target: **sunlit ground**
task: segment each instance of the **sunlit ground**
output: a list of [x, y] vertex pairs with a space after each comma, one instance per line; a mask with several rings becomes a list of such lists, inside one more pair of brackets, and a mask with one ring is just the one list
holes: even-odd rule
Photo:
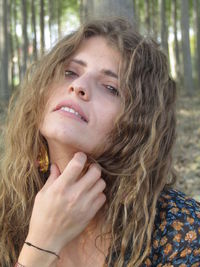
[[193, 197], [200, 202], [200, 94], [192, 98], [187, 97], [183, 97], [179, 98], [178, 103], [178, 130], [178, 135], [175, 153], [176, 157], [176, 168], [179, 173], [179, 177], [177, 183], [177, 187], [188, 195]]

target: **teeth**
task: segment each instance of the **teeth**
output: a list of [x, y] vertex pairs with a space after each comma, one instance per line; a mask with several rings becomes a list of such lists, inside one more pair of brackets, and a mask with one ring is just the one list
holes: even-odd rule
[[71, 108], [65, 107], [61, 107], [61, 110], [71, 113], [75, 114], [75, 115], [84, 120], [84, 119], [78, 112]]

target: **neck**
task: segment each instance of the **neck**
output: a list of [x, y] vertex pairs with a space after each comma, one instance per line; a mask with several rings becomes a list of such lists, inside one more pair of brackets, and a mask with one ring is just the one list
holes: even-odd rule
[[62, 173], [70, 161], [73, 157], [76, 152], [81, 152], [76, 148], [72, 147], [63, 145], [64, 144], [58, 144], [57, 142], [51, 141], [51, 143], [47, 145], [49, 145], [49, 150], [50, 162], [54, 164], [56, 164], [60, 171], [60, 173]]

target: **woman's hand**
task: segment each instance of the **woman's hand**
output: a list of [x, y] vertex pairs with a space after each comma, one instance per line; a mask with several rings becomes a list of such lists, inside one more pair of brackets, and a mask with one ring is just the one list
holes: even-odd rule
[[101, 177], [101, 171], [97, 164], [91, 164], [87, 172], [81, 177], [80, 176], [84, 168], [87, 158], [85, 154], [81, 152], [77, 152], [74, 156], [61, 175], [56, 165], [51, 165], [51, 173], [46, 183], [36, 196], [31, 218], [30, 223], [29, 232], [26, 240], [37, 246], [59, 253], [63, 247], [81, 233], [105, 202], [106, 198], [103, 192], [106, 186], [104, 181]]

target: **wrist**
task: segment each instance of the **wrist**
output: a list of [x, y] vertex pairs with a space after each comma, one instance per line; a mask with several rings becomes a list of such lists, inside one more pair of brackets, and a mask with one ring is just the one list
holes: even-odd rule
[[38, 250], [36, 248], [28, 246], [25, 243], [19, 255], [18, 261], [22, 266], [29, 267], [36, 267], [34, 266], [43, 267], [52, 267], [56, 266], [56, 263], [58, 259], [55, 255]]

